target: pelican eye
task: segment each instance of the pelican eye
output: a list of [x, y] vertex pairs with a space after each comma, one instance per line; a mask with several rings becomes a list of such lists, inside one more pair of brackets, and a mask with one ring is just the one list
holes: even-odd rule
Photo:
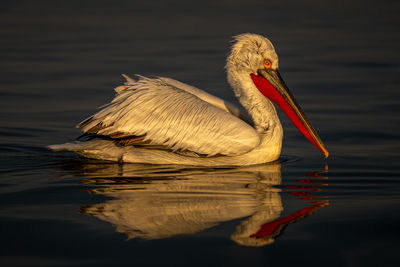
[[266, 69], [270, 69], [272, 66], [272, 64], [270, 60], [266, 59], [264, 61], [264, 66]]

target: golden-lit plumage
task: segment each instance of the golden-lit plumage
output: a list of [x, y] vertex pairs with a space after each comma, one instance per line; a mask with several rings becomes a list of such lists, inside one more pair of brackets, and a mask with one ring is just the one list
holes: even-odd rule
[[[196, 88], [169, 78], [148, 78], [139, 76], [137, 81], [124, 75], [127, 80], [125, 84], [116, 88], [117, 96], [98, 112], [78, 125], [84, 132], [98, 135], [104, 139], [73, 142], [49, 147], [55, 150], [71, 150], [88, 157], [122, 162], [162, 164], [179, 164], [203, 166], [242, 165], [256, 164], [278, 160], [281, 150], [283, 131], [274, 106], [255, 84], [251, 75], [258, 75], [261, 68], [273, 72], [278, 70], [278, 58], [273, 46], [269, 40], [261, 36], [253, 34], [243, 34], [236, 37], [226, 64], [228, 80], [234, 91], [236, 96], [248, 113], [242, 111], [230, 103]], [[271, 82], [278, 82], [280, 87], [283, 82], [280, 80]], [[272, 78], [281, 77], [273, 73]]]

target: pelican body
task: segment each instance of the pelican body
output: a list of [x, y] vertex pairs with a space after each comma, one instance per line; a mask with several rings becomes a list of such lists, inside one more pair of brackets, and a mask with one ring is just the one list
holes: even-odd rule
[[83, 130], [86, 136], [93, 137], [88, 140], [49, 146], [52, 150], [69, 150], [90, 158], [133, 163], [168, 164], [177, 164], [203, 166], [234, 166], [260, 164], [277, 160], [281, 153], [283, 130], [273, 103], [277, 104], [286, 114], [303, 135], [327, 157], [329, 154], [315, 130], [307, 119], [282, 79], [278, 71], [278, 57], [271, 42], [263, 36], [248, 33], [236, 36], [226, 64], [227, 79], [239, 101], [247, 112], [226, 101], [194, 87], [169, 78], [147, 78], [139, 75], [137, 81], [125, 75], [126, 81], [124, 85], [115, 88], [116, 94], [115, 98], [98, 112], [80, 123], [77, 127]]

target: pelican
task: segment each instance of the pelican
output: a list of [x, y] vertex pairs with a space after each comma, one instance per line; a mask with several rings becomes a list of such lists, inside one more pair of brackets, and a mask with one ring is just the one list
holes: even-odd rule
[[141, 76], [136, 80], [124, 75], [126, 81], [124, 85], [115, 88], [116, 94], [115, 98], [96, 113], [77, 125], [87, 136], [96, 138], [49, 146], [53, 150], [66, 150], [73, 151], [85, 157], [129, 163], [172, 164], [203, 166], [234, 166], [260, 164], [277, 160], [281, 153], [283, 130], [273, 103], [279, 106], [303, 135], [327, 157], [329, 154], [315, 130], [296, 101], [278, 72], [278, 57], [272, 44], [267, 38], [256, 34], [245, 33], [234, 37], [234, 41], [226, 63], [227, 79], [240, 103], [247, 112], [228, 102], [199, 89], [170, 78], [149, 78]]

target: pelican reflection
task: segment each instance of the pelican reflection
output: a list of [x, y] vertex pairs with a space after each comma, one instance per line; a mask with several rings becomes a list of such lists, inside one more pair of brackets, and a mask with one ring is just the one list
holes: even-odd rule
[[307, 203], [308, 207], [284, 218], [280, 218], [283, 207], [280, 193], [281, 189], [275, 186], [281, 185], [281, 163], [275, 163], [233, 168], [193, 168], [178, 166], [172, 166], [132, 164], [96, 164], [82, 164], [78, 174], [83, 178], [84, 185], [93, 186], [92, 193], [104, 195], [111, 198], [101, 203], [82, 207], [81, 212], [111, 223], [116, 227], [116, 231], [124, 234], [130, 239], [138, 238], [145, 239], [158, 239], [200, 232], [224, 222], [244, 218], [231, 236], [232, 240], [241, 245], [260, 246], [272, 243], [287, 225], [302, 218], [328, 204], [326, 198], [315, 202]]

